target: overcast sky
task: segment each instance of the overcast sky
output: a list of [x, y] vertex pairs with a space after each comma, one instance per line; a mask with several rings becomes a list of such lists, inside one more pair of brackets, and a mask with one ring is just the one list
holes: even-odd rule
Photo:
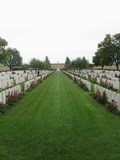
[[13, 48], [17, 48], [23, 58], [23, 62], [29, 62], [31, 58], [35, 57], [40, 59], [44, 60], [45, 56], [48, 56], [51, 62], [64, 62], [67, 55], [71, 60], [78, 57], [82, 57], [84, 56], [91, 62], [94, 54], [97, 48], [97, 44], [102, 41], [106, 34], [110, 33], [112, 35], [120, 32], [120, 0], [0, 0], [0, 36], [8, 41], [8, 45]]

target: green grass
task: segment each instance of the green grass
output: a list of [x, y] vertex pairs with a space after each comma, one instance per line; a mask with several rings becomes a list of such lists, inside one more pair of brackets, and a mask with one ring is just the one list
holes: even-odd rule
[[0, 116], [0, 160], [107, 160], [120, 160], [120, 118], [111, 114], [100, 105], [95, 102], [89, 95], [89, 93], [82, 90], [62, 73], [60, 72], [56, 72], [36, 88], [32, 91], [27, 93], [27, 95], [5, 114]]

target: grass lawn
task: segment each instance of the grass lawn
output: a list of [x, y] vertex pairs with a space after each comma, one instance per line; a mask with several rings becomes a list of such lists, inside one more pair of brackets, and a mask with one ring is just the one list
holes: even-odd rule
[[32, 91], [27, 93], [27, 95], [12, 108], [6, 113], [0, 116], [0, 160], [108, 160], [120, 160], [120, 118], [111, 114], [89, 96], [89, 93], [82, 90], [62, 73], [60, 72], [56, 72], [36, 88]]

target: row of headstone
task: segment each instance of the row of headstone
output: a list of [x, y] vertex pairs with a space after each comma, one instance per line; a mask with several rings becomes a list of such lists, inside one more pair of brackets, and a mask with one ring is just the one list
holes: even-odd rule
[[44, 77], [45, 77], [53, 72], [54, 71], [48, 71], [47, 73], [46, 71], [44, 75], [40, 76], [39, 77], [35, 76], [36, 77], [30, 80], [25, 82], [24, 85], [24, 91], [26, 91], [31, 87], [31, 83], [35, 83], [35, 85], [38, 81], [38, 80], [42, 79], [43, 81]]
[[0, 93], [0, 103], [6, 104], [7, 97], [10, 96], [14, 96], [16, 93], [17, 95], [21, 93], [21, 89], [20, 85], [16, 85], [18, 86], [15, 86], [11, 88], [5, 90], [1, 92]]
[[[1, 72], [0, 75], [0, 89], [1, 91], [5, 89], [9, 88], [15, 85], [22, 83], [26, 81], [31, 80], [37, 77], [38, 75], [36, 71], [32, 70], [33, 71], [25, 71], [27, 72], [21, 71], [16, 71], [12, 72], [12, 71], [5, 72]], [[41, 76], [46, 74], [50, 72], [48, 71], [42, 70], [44, 71], [40, 71], [40, 74]]]
[[[16, 94], [20, 94], [21, 92], [21, 87], [20, 83], [24, 82], [25, 91], [29, 88], [32, 82], [37, 83], [37, 82], [41, 77], [42, 76], [38, 77], [37, 76], [37, 75], [35, 71], [30, 72], [29, 70], [28, 73], [24, 73], [24, 71], [19, 71], [15, 72], [18, 74], [14, 74], [14, 77], [12, 73], [13, 72], [8, 71], [10, 72], [4, 72], [0, 73], [0, 91], [1, 89], [0, 96], [0, 102], [4, 104], [6, 104], [7, 96], [15, 95]], [[28, 81], [26, 81], [26, 76], [28, 79], [28, 75], [33, 75], [32, 78], [34, 78]], [[46, 71], [44, 76], [47, 76], [45, 75], [52, 73], [49, 71], [50, 72]], [[9, 78], [13, 77], [12, 78], [12, 79]], [[19, 85], [16, 85], [17, 84]]]
[[120, 94], [114, 93], [116, 92], [112, 92], [112, 91], [100, 86], [96, 84], [94, 86], [94, 94], [95, 92], [95, 95], [98, 90], [101, 94], [102, 95], [104, 91], [106, 94], [107, 100], [109, 103], [113, 103], [114, 102], [117, 106], [117, 108], [120, 112]]
[[85, 84], [89, 91], [91, 91], [91, 82], [90, 82], [87, 80], [81, 78], [72, 74], [68, 72], [65, 71], [63, 72], [71, 76], [74, 81], [74, 79], [75, 77], [79, 85], [80, 81], [81, 81]]
[[85, 85], [86, 83], [86, 86], [90, 92], [91, 90], [91, 82], [90, 82], [87, 80], [81, 78], [78, 80], [81, 80]]
[[73, 74], [66, 71], [63, 71], [63, 74], [64, 72], [67, 76], [68, 74], [74, 81], [74, 77], [75, 77]]
[[96, 78], [96, 76], [100, 78], [105, 77], [108, 79], [110, 79], [120, 77], [120, 71], [109, 71], [105, 70], [107, 71], [101, 70], [69, 70], [73, 73], [75, 73], [80, 74], [78, 73], [85, 75], [90, 75], [94, 77], [95, 76]]
[[22, 77], [18, 76], [14, 78], [15, 84], [19, 84], [25, 82], [26, 78], [25, 80], [25, 77]]
[[54, 71], [45, 71], [42, 76], [42, 80], [47, 76], [53, 72]]
[[108, 85], [110, 86], [110, 84], [113, 88], [114, 89], [118, 90], [119, 92], [120, 88], [120, 84], [119, 79], [117, 80], [104, 79], [100, 79], [100, 83], [99, 84], [102, 82], [103, 82]]
[[28, 80], [30, 81], [26, 81], [24, 84], [24, 91], [26, 91], [30, 88], [32, 80]]
[[102, 84], [103, 81], [104, 85], [109, 86], [111, 87], [111, 85], [113, 89], [120, 90], [120, 82], [118, 77], [115, 77], [116, 73], [118, 76], [120, 73], [119, 71], [115, 72], [106, 71], [106, 72], [104, 71], [106, 73], [101, 72], [103, 71], [98, 71], [84, 70], [81, 71], [77, 70], [68, 70], [69, 73], [76, 75], [84, 79], [85, 79], [89, 80], [89, 76], [91, 80], [99, 84]]
[[5, 81], [7, 80], [1, 81], [0, 82], [0, 90], [1, 90], [14, 86], [14, 82], [13, 79], [8, 79], [10, 80]]

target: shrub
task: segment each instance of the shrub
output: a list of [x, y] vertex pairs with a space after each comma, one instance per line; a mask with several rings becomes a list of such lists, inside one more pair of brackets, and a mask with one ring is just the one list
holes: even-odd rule
[[113, 100], [112, 99], [112, 103], [107, 102], [105, 106], [107, 110], [108, 110], [114, 114], [120, 115], [120, 111], [117, 110], [117, 106], [118, 107], [116, 102]]
[[107, 100], [106, 93], [104, 90], [102, 94], [101, 93], [98, 89], [96, 92], [96, 94], [93, 94], [93, 98], [97, 100], [98, 102], [102, 104], [106, 104]]
[[79, 82], [79, 87], [85, 90], [86, 91], [88, 91], [88, 89], [85, 83], [81, 80]]
[[106, 92], [104, 91], [103, 91], [101, 99], [101, 104], [106, 104], [107, 102]]
[[30, 85], [30, 88], [33, 89], [37, 86], [36, 85], [35, 81], [32, 81]]
[[0, 112], [3, 113], [4, 113], [6, 109], [4, 104], [0, 102]]
[[20, 94], [19, 92], [18, 98], [21, 99], [22, 99], [25, 94], [25, 92], [21, 92]]
[[37, 80], [37, 84], [42, 83], [42, 78], [40, 78]]
[[76, 77], [74, 77], [74, 83], [78, 84], [78, 81]]
[[101, 96], [101, 94], [99, 90], [97, 90], [95, 95], [94, 93], [93, 95], [91, 96], [99, 102], [99, 103], [104, 105], [106, 109], [114, 114], [120, 115], [120, 111], [117, 110], [118, 107], [117, 102], [116, 103], [113, 99], [111, 103], [107, 102], [106, 92], [104, 90]]
[[19, 97], [19, 93], [17, 91], [13, 93], [12, 93], [7, 96], [6, 97], [6, 103], [8, 106], [12, 106], [14, 103], [18, 101]]

